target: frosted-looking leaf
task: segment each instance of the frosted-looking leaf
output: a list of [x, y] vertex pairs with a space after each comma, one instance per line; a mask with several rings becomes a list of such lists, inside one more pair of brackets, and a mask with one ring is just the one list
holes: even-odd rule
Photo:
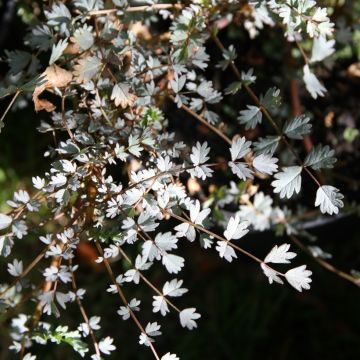
[[249, 221], [255, 230], [263, 231], [266, 229], [270, 228], [270, 219], [272, 211], [272, 203], [273, 201], [271, 197], [267, 195], [265, 196], [263, 192], [258, 192], [254, 197], [253, 204], [245, 204], [240, 206], [239, 216]]
[[286, 243], [280, 246], [275, 245], [270, 252], [269, 252], [264, 261], [266, 263], [290, 263], [290, 261], [289, 260], [294, 258], [295, 256], [296, 258], [296, 253], [290, 252], [289, 253], [290, 244], [286, 244]]
[[154, 241], [157, 247], [162, 250], [167, 251], [178, 248], [177, 247], [177, 241], [178, 241], [177, 237], [170, 232], [165, 232], [167, 233], [158, 233], [155, 238]]
[[68, 160], [64, 159], [65, 160], [59, 160], [59, 162], [55, 164], [59, 165], [59, 166], [63, 172], [72, 174], [76, 172], [77, 166], [75, 162], [73, 162], [73, 163]]
[[99, 351], [106, 355], [110, 355], [110, 352], [114, 351], [116, 348], [115, 344], [114, 346], [113, 344], [113, 340], [112, 338], [108, 336], [100, 341], [98, 345], [99, 345]]
[[0, 230], [2, 230], [10, 226], [12, 222], [12, 217], [8, 216], [9, 215], [1, 214], [0, 212]]
[[241, 163], [228, 162], [228, 164], [233, 174], [237, 175], [241, 180], [245, 181], [248, 179], [252, 179], [254, 178], [252, 170], [247, 167], [249, 166], [245, 163], [239, 162]]
[[335, 23], [331, 23], [327, 13], [327, 9], [326, 8], [316, 7], [316, 9], [313, 15], [308, 19], [307, 23], [307, 27], [306, 29], [308, 34], [312, 37], [320, 35], [325, 36], [331, 36], [334, 30], [333, 28]]
[[194, 206], [192, 203], [190, 206], [190, 218], [193, 223], [197, 224], [202, 225], [204, 220], [207, 218], [211, 211], [211, 209], [209, 208], [201, 210], [201, 206], [199, 200], [196, 200]]
[[124, 109], [129, 106], [133, 106], [137, 98], [135, 95], [130, 93], [130, 85], [125, 83], [117, 83], [113, 88], [111, 96], [111, 100], [114, 100], [114, 102], [116, 106], [120, 106]]
[[304, 164], [305, 166], [309, 166], [313, 168], [315, 170], [319, 170], [322, 168], [332, 168], [334, 163], [336, 162], [336, 158], [334, 157], [335, 151], [331, 149], [328, 145], [324, 146], [323, 147], [320, 143], [318, 146], [312, 148], [311, 152], [309, 153], [305, 159]]
[[154, 323], [148, 323], [146, 326], [145, 331], [147, 335], [152, 336], [158, 336], [162, 334], [160, 330], [161, 326], [156, 322], [152, 322]]
[[173, 166], [173, 164], [170, 160], [170, 158], [171, 157], [167, 156], [164, 158], [161, 156], [159, 156], [157, 160], [157, 167], [161, 172], [165, 172], [170, 170]]
[[312, 125], [308, 122], [310, 122], [310, 118], [305, 116], [306, 115], [301, 115], [296, 117], [292, 120], [285, 123], [283, 129], [284, 134], [288, 137], [292, 139], [303, 139], [304, 135], [309, 134], [311, 131]]
[[179, 297], [183, 295], [184, 293], [188, 292], [188, 289], [184, 288], [181, 288], [182, 284], [183, 284], [183, 280], [180, 280], [174, 279], [169, 282], [167, 281], [164, 285], [162, 291], [165, 296], [175, 297]]
[[60, 173], [57, 173], [57, 174], [51, 177], [51, 179], [50, 184], [56, 187], [60, 187], [66, 184], [67, 180], [67, 177], [64, 175]]
[[165, 296], [153, 296], [154, 301], [153, 302], [152, 304], [154, 313], [160, 312], [162, 316], [166, 316], [167, 312], [170, 312], [166, 301], [164, 297]]
[[[189, 211], [190, 209], [190, 219], [192, 223], [203, 226], [203, 221], [207, 218], [211, 211], [211, 209], [209, 208], [201, 210], [201, 206], [199, 200], [195, 200], [195, 204], [190, 204]], [[195, 229], [191, 224], [187, 223], [182, 223], [173, 228], [177, 231], [176, 236], [179, 237], [186, 237], [190, 242], [194, 241], [196, 237], [196, 233]]]
[[211, 168], [206, 165], [199, 165], [201, 166], [197, 166], [193, 169], [186, 170], [190, 173], [190, 174], [192, 178], [198, 177], [199, 178], [203, 180], [204, 180], [208, 177], [212, 177], [213, 170]]
[[178, 355], [168, 353], [166, 354], [163, 356], [162, 356], [160, 360], [181, 360], [176, 356]]
[[163, 265], [164, 265], [169, 273], [178, 273], [184, 265], [184, 258], [181, 257], [173, 254], [164, 253], [162, 257], [162, 261]]
[[137, 298], [133, 298], [128, 305], [129, 306], [120, 306], [120, 309], [116, 312], [123, 318], [121, 319], [125, 320], [129, 319], [131, 315], [130, 316], [131, 311], [140, 311], [140, 307], [139, 306], [141, 302], [142, 301], [135, 299]]
[[197, 327], [197, 324], [195, 320], [199, 319], [202, 316], [198, 313], [196, 313], [196, 308], [189, 308], [182, 310], [179, 314], [180, 322], [182, 327], [187, 328], [190, 330]]
[[95, 75], [99, 73], [102, 66], [102, 63], [100, 59], [95, 56], [90, 56], [88, 57], [79, 59], [77, 64], [74, 67], [74, 74], [77, 79], [77, 83], [85, 82], [85, 83], [90, 81]]
[[264, 263], [260, 263], [262, 264], [260, 265], [264, 273], [268, 278], [270, 284], [273, 284], [271, 283], [276, 282], [280, 284], [283, 284], [283, 282], [278, 273], [274, 270]]
[[255, 157], [253, 161], [253, 165], [259, 172], [271, 175], [275, 172], [277, 171], [278, 167], [277, 163], [278, 159], [269, 155], [263, 154], [261, 154], [256, 157]]
[[92, 330], [98, 330], [102, 327], [99, 324], [99, 323], [101, 319], [99, 316], [92, 316], [89, 320], [89, 325]]
[[94, 38], [92, 34], [92, 27], [85, 24], [82, 28], [77, 29], [74, 33], [74, 37], [70, 39], [73, 41], [79, 46], [81, 50], [86, 50], [90, 48], [91, 48], [94, 43]]
[[318, 188], [316, 195], [315, 206], [320, 206], [320, 211], [325, 214], [326, 212], [330, 215], [334, 214], [338, 214], [340, 208], [344, 205], [342, 200], [343, 196], [336, 187], [325, 185]]
[[260, 108], [256, 106], [251, 105], [247, 105], [248, 109], [240, 111], [240, 115], [238, 118], [240, 124], [245, 124], [245, 128], [246, 130], [251, 129], [249, 128], [254, 129], [257, 125], [257, 124], [261, 123], [262, 117], [262, 113]]
[[308, 290], [310, 289], [310, 285], [308, 284], [312, 282], [312, 279], [309, 277], [313, 274], [312, 273], [311, 271], [306, 269], [306, 265], [302, 265], [302, 266], [297, 267], [290, 270], [285, 273], [285, 277], [288, 282], [292, 286], [300, 292], [304, 289]]
[[68, 45], [68, 43], [67, 39], [62, 39], [55, 45], [53, 45], [52, 50], [51, 56], [49, 61], [49, 65], [51, 65], [57, 61], [61, 56]]
[[216, 249], [219, 253], [219, 255], [221, 258], [225, 258], [228, 262], [232, 262], [233, 258], [237, 258], [237, 256], [233, 248], [229, 245], [228, 241], [217, 241], [217, 244]]
[[[195, 200], [195, 204], [190, 204], [190, 220], [195, 224], [203, 226], [203, 221], [207, 218], [211, 211], [211, 209], [207, 209], [201, 210], [201, 208], [199, 200]], [[181, 237], [185, 236], [188, 240], [193, 241], [194, 241], [196, 237], [196, 233], [195, 229], [191, 224], [187, 223], [182, 223], [174, 227], [173, 229], [177, 231], [176, 235], [177, 237]]]
[[158, 336], [162, 334], [160, 330], [161, 326], [156, 322], [152, 323], [149, 323], [147, 324], [145, 329], [145, 333], [142, 332], [139, 337], [139, 344], [142, 344], [146, 346], [150, 346], [150, 343], [155, 341], [152, 337]]
[[13, 262], [8, 264], [8, 271], [12, 276], [17, 277], [21, 275], [23, 271], [23, 263], [21, 260], [19, 261], [16, 259], [14, 259]]
[[190, 156], [191, 161], [195, 167], [196, 168], [187, 170], [191, 175], [193, 177], [198, 177], [203, 179], [204, 181], [207, 177], [211, 177], [212, 175], [213, 170], [211, 169], [206, 165], [200, 165], [205, 163], [210, 158], [207, 156], [209, 153], [210, 149], [207, 145], [207, 142], [204, 142], [201, 146], [200, 142], [197, 142], [195, 146], [192, 147], [192, 152]]
[[179, 237], [186, 237], [189, 241], [193, 242], [195, 240], [196, 236], [196, 232], [194, 227], [187, 223], [182, 223], [178, 225], [173, 229], [177, 231], [176, 236]]
[[23, 358], [23, 360], [36, 360], [36, 356], [31, 354], [32, 353], [27, 353]]
[[159, 250], [156, 246], [152, 240], [146, 240], [142, 245], [142, 254], [144, 258], [150, 260], [148, 261], [153, 261], [154, 259], [154, 258], [158, 257], [159, 251]]
[[309, 66], [305, 65], [303, 69], [304, 73], [303, 77], [304, 83], [305, 81], [306, 88], [314, 99], [315, 99], [319, 96], [324, 96], [327, 91], [325, 87], [321, 84], [317, 78], [310, 70]]
[[202, 144], [199, 143], [201, 142], [197, 142], [195, 146], [192, 147], [192, 152], [190, 155], [191, 162], [196, 166], [205, 163], [209, 158], [207, 155], [209, 154], [210, 150], [206, 141]]
[[104, 5], [104, 4], [103, 0], [74, 0], [73, 2], [74, 6], [80, 9], [84, 10], [88, 13], [89, 12], [98, 10], [103, 9]]
[[140, 157], [141, 153], [142, 150], [143, 152], [143, 148], [140, 144], [140, 140], [138, 136], [130, 134], [128, 140], [129, 145], [128, 150], [130, 153], [138, 157]]
[[62, 23], [66, 23], [66, 21], [71, 19], [71, 14], [67, 7], [62, 3], [57, 3], [59, 4], [53, 4], [50, 11], [45, 10], [44, 13], [47, 19], [48, 19], [47, 23], [51, 26], [62, 25]]
[[283, 171], [276, 174], [273, 176], [278, 180], [274, 180], [271, 184], [274, 188], [274, 193], [280, 193], [280, 198], [291, 198], [294, 192], [299, 194], [301, 187], [301, 176], [302, 166], [293, 166], [291, 167], [287, 167], [283, 168]]
[[247, 72], [243, 71], [241, 72], [241, 76], [242, 82], [246, 84], [246, 85], [250, 85], [256, 81], [256, 76], [253, 74], [255, 69], [251, 68], [246, 71]]
[[12, 237], [4, 236], [0, 236], [0, 255], [6, 257], [10, 255], [12, 247], [13, 247], [14, 243]]
[[228, 49], [223, 49], [223, 56], [224, 60], [222, 60], [215, 66], [222, 69], [223, 70], [225, 70], [229, 65], [229, 64], [237, 58], [236, 50], [233, 45], [230, 45]]
[[32, 181], [33, 185], [36, 189], [41, 190], [45, 185], [45, 179], [41, 178], [38, 176], [36, 177], [32, 177]]
[[221, 93], [215, 90], [211, 81], [207, 81], [203, 80], [197, 88], [196, 90], [199, 95], [203, 97], [205, 101], [211, 104], [217, 103], [222, 100], [222, 96]]
[[235, 161], [243, 157], [250, 152], [251, 141], [246, 141], [246, 137], [241, 137], [234, 140], [233, 139], [230, 150], [231, 156], [232, 161]]
[[333, 54], [335, 51], [334, 44], [335, 46], [335, 40], [326, 40], [325, 36], [320, 35], [320, 36], [314, 39], [313, 44], [312, 53], [310, 61], [311, 63], [321, 61], [327, 57]]
[[240, 218], [238, 214], [234, 217], [231, 217], [227, 225], [227, 229], [224, 231], [224, 235], [227, 240], [235, 239], [239, 239], [248, 233], [250, 231], [246, 228], [249, 226], [249, 222], [247, 221], [240, 222]]
[[176, 73], [175, 76], [173, 80], [170, 80], [170, 84], [172, 89], [176, 94], [180, 92], [184, 86], [186, 81], [186, 76], [181, 76], [180, 79]]
[[264, 138], [259, 138], [259, 140], [258, 141], [254, 143], [254, 147], [255, 153], [256, 155], [263, 154], [268, 154], [273, 155], [273, 154], [276, 150], [278, 145], [281, 138], [280, 136], [267, 136]]

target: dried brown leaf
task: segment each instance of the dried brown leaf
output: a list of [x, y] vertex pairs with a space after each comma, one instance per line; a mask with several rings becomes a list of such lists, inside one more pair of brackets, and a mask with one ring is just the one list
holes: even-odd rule
[[45, 110], [48, 112], [52, 111], [57, 107], [49, 101], [44, 99], [39, 99], [39, 96], [46, 90], [56, 88], [54, 87], [61, 88], [65, 87], [72, 81], [72, 73], [54, 64], [46, 69], [42, 75], [44, 75], [46, 79], [45, 83], [41, 85], [36, 87], [33, 94], [33, 99], [36, 113], [41, 110]]

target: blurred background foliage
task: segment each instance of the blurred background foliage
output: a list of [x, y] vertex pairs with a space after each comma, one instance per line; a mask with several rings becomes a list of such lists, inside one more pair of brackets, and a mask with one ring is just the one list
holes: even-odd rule
[[[185, 286], [193, 290], [181, 300], [185, 304], [194, 304], [202, 314], [198, 331], [182, 331], [171, 315], [161, 322], [168, 329], [158, 342], [161, 352], [172, 350], [187, 360], [204, 359], [336, 359], [360, 359], [360, 289], [325, 270], [305, 255], [300, 255], [314, 273], [312, 290], [301, 294], [285, 287], [270, 286], [258, 269], [244, 257], [231, 264], [220, 261], [216, 255], [197, 250], [185, 244], [183, 249], [188, 265], [184, 274]], [[359, 199], [360, 159], [359, 150], [360, 36], [360, 1], [318, 1], [331, 8], [332, 19], [337, 24], [337, 53], [318, 70], [329, 91], [327, 97], [314, 101], [307, 95], [301, 82], [294, 82], [293, 78], [301, 78], [298, 72], [301, 68], [302, 58], [297, 49], [286, 46], [279, 28], [263, 31], [252, 41], [241, 25], [241, 16], [219, 34], [225, 46], [233, 43], [237, 49], [240, 68], [253, 67], [258, 78], [254, 90], [259, 93], [270, 86], [280, 87], [284, 105], [276, 116], [281, 121], [293, 114], [294, 91], [290, 86], [295, 86], [302, 107], [313, 119], [314, 127], [313, 142], [324, 141], [334, 147], [340, 160], [330, 177], [342, 190], [354, 210]], [[45, 172], [49, 165], [42, 155], [54, 141], [51, 133], [39, 134], [35, 128], [49, 115], [43, 113], [35, 114], [29, 99], [20, 98], [12, 112], [7, 115], [5, 127], [0, 136], [0, 213], [7, 210], [6, 202], [18, 188], [30, 189], [31, 177]], [[108, 279], [101, 267], [94, 267], [83, 253], [83, 268], [78, 275], [78, 283], [90, 292], [84, 304], [90, 313], [102, 314], [103, 333], [113, 335], [119, 350], [110, 358], [133, 359], [148, 359], [152, 356], [137, 345], [138, 332], [131, 322], [125, 323], [113, 313], [119, 306], [117, 297], [110, 297], [103, 291], [108, 285]], [[315, 227], [311, 232], [325, 251], [333, 254], [332, 263], [344, 270], [360, 269], [360, 234], [359, 217], [354, 213], [336, 218], [332, 223]], [[23, 0], [17, 1], [1, 1], [0, 40], [1, 58], [6, 50], [21, 49], [24, 45], [22, 40], [27, 24], [37, 20], [44, 5], [41, 1]], [[171, 114], [170, 128], [181, 133], [184, 141], [190, 144], [193, 140], [194, 122], [169, 104], [165, 104], [166, 113]], [[252, 234], [244, 239], [242, 245], [260, 254], [278, 243], [289, 240], [277, 238], [272, 232]], [[245, 94], [226, 97], [217, 110], [231, 126], [235, 126], [239, 105], [244, 109], [246, 102]], [[65, 346], [49, 345], [38, 349], [41, 360], [81, 358]], [[21, 258], [30, 260], [38, 251], [38, 242], [29, 236], [16, 245], [15, 249]], [[128, 286], [132, 296], [143, 299], [143, 321], [151, 319], [150, 297], [146, 288]], [[5, 315], [0, 324], [0, 359], [12, 359], [8, 349], [8, 323]], [[223, 89], [233, 80], [230, 72], [223, 73], [213, 65], [205, 73]], [[75, 304], [59, 318], [59, 323], [76, 324], [78, 310]], [[197, 138], [202, 136], [211, 142], [220, 158], [225, 149], [210, 138], [205, 128], [196, 124]], [[209, 43], [208, 50], [213, 59], [220, 60], [221, 55], [213, 44]], [[166, 280], [160, 272], [151, 274], [155, 284], [161, 284]], [[314, 189], [309, 185], [302, 194], [302, 203], [306, 204], [307, 198]], [[0, 64], [0, 82], [7, 70], [7, 65], [3, 60]], [[255, 130], [245, 133], [248, 138], [260, 136]], [[10, 100], [6, 99], [0, 103], [1, 114]], [[113, 267], [118, 270], [127, 265], [120, 263]], [[1, 261], [1, 278], [6, 269]], [[215, 180], [221, 185], [221, 176]], [[206, 194], [214, 190], [205, 189]]]

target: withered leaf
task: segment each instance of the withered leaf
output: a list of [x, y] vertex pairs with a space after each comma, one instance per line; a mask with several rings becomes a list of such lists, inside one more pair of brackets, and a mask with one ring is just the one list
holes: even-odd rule
[[39, 99], [39, 97], [46, 89], [61, 88], [65, 87], [72, 81], [72, 73], [54, 64], [46, 69], [42, 75], [45, 76], [46, 82], [41, 85], [36, 87], [33, 94], [33, 98], [35, 110], [37, 112], [41, 110], [45, 110], [48, 112], [52, 111], [57, 107], [49, 101], [44, 99]]

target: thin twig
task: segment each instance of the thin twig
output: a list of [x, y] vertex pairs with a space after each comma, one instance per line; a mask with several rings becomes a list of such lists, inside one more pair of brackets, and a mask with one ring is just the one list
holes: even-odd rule
[[[95, 243], [101, 257], [102, 256], [103, 257], [103, 261], [109, 275], [111, 279], [113, 284], [114, 284], [121, 299], [124, 305], [129, 308], [129, 313], [131, 317], [139, 329], [142, 333], [146, 334], [146, 332], [144, 328], [131, 308], [128, 307], [128, 302], [125, 296], [123, 291], [118, 283], [117, 284], [116, 278], [109, 263], [105, 257], [104, 259], [104, 256], [102, 248], [100, 244], [96, 241]], [[156, 360], [160, 360], [160, 358], [155, 348], [151, 342], [149, 342], [149, 346], [153, 353]]]
[[300, 51], [301, 54], [303, 58], [305, 63], [308, 64], [309, 64], [310, 61], [305, 51], [299, 41], [295, 40], [297, 46]]
[[[219, 129], [212, 125], [208, 122], [201, 116], [185, 105], [183, 104], [182, 103], [181, 108], [197, 119], [203, 124], [218, 135], [230, 145], [232, 144], [232, 142], [229, 137], [228, 137], [222, 132]], [[169, 95], [169, 98], [174, 102], [175, 102], [175, 98], [171, 95]]]
[[74, 291], [76, 299], [78, 305], [83, 318], [88, 327], [89, 331], [94, 347], [96, 355], [100, 358], [101, 356], [99, 346], [94, 334], [93, 329], [92, 329], [89, 321], [89, 317], [88, 317], [84, 307], [80, 298], [77, 294], [77, 286], [76, 282], [75, 275], [72, 269], [72, 260], [70, 257], [69, 262], [70, 269], [72, 280], [72, 287]]
[[17, 90], [10, 102], [2, 116], [0, 120], [0, 123], [2, 123], [6, 116], [9, 111], [13, 105], [15, 101], [21, 92], [21, 90]]
[[[138, 272], [143, 281], [160, 296], [175, 310], [180, 313], [180, 309], [175, 305], [158, 289], [157, 289], [155, 285], [153, 285], [141, 271], [137, 269]], [[121, 246], [118, 246], [118, 248], [123, 257], [127, 260], [130, 265], [133, 266], [133, 263], [124, 251]]]
[[338, 269], [334, 266], [323, 259], [314, 255], [298, 238], [293, 235], [289, 235], [290, 239], [302, 250], [307, 254], [310, 256], [318, 263], [327, 270], [352, 283], [358, 287], [360, 287], [360, 279], [357, 279], [345, 272]]
[[5, 294], [13, 287], [22, 279], [28, 274], [29, 274], [34, 267], [40, 262], [45, 255], [47, 251], [52, 244], [54, 244], [54, 242], [52, 242], [43, 249], [18, 277], [5, 289], [0, 293], [0, 297], [1, 297]]
[[[154, 5], [149, 5], [139, 6], [129, 7], [123, 10], [124, 12], [129, 13], [142, 12], [154, 10], [155, 11], [160, 10], [175, 9], [179, 9], [179, 10], [183, 8], [183, 4], [152, 4]], [[89, 14], [90, 16], [105, 15], [113, 13], [116, 13], [122, 10], [114, 8], [115, 9], [110, 9], [98, 10], [90, 11]]]
[[[266, 109], [257, 96], [247, 84], [243, 84], [245, 89], [248, 93], [255, 103], [260, 109], [264, 115], [271, 124], [281, 139], [285, 144], [297, 160], [300, 166], [304, 169], [317, 185], [318, 187], [322, 187], [320, 183], [313, 173], [306, 167], [293, 147], [284, 135], [281, 129], [277, 124], [267, 109]], [[225, 48], [218, 37], [214, 33], [209, 30], [212, 37], [215, 43], [222, 52], [223, 52]], [[242, 79], [240, 72], [233, 61], [230, 62], [230, 66], [236, 77], [241, 81]]]
[[226, 241], [229, 245], [230, 246], [236, 249], [240, 252], [249, 257], [255, 261], [261, 264], [263, 261], [254, 255], [250, 253], [238, 246], [234, 244], [230, 241], [223, 237], [207, 229], [200, 225], [193, 223], [193, 222], [186, 219], [171, 212], [165, 211], [164, 212], [164, 213], [169, 215], [174, 218], [182, 222], [188, 223], [188, 224], [209, 235], [221, 241]]

